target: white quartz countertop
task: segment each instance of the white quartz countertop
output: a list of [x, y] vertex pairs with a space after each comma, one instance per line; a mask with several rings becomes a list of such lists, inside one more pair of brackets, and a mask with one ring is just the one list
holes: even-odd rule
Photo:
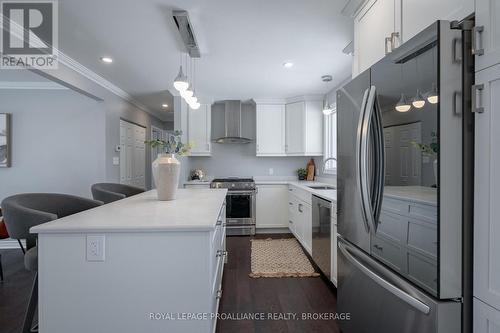
[[323, 186], [336, 187], [335, 185], [322, 182], [314, 181], [300, 181], [296, 180], [296, 177], [292, 177], [295, 179], [255, 179], [256, 186], [263, 185], [292, 185], [297, 187], [330, 201], [337, 201], [337, 193], [336, 189], [332, 190], [320, 190], [311, 188], [311, 186]]
[[144, 232], [167, 231], [203, 231], [214, 230], [219, 213], [225, 199], [227, 191], [226, 189], [179, 189], [177, 193], [177, 199], [172, 201], [158, 201], [155, 190], [150, 191], [89, 210], [30, 228], [30, 233], [80, 233], [103, 232]]
[[384, 186], [384, 196], [391, 197], [397, 199], [405, 200], [414, 202], [418, 202], [431, 205], [437, 206], [437, 189], [435, 188], [419, 186]]

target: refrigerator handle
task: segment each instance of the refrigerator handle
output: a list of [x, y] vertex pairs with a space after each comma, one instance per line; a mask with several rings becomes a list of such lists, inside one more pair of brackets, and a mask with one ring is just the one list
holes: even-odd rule
[[374, 272], [363, 264], [358, 260], [349, 252], [348, 245], [339, 237], [338, 247], [349, 262], [364, 273], [367, 276], [380, 286], [412, 307], [425, 314], [429, 314], [430, 310], [429, 306], [418, 299], [407, 293], [398, 287], [389, 282]]
[[363, 155], [362, 154], [363, 129], [365, 122], [365, 116], [368, 97], [370, 88], [365, 90], [361, 106], [357, 129], [356, 144], [356, 175], [358, 191], [360, 201], [361, 205], [361, 209], [366, 232], [369, 233], [370, 231], [370, 226], [368, 222], [368, 213], [366, 205], [367, 203], [364, 199], [364, 185], [362, 177], [363, 173], [362, 164]]
[[[370, 134], [373, 123], [376, 98], [376, 90], [375, 86], [370, 86], [368, 97], [366, 105], [363, 124], [361, 132], [361, 150], [360, 155], [361, 175], [360, 179], [361, 185], [362, 202], [364, 203], [365, 211], [365, 215], [368, 221], [368, 223], [373, 229], [375, 234], [378, 226], [377, 224], [375, 211], [378, 205], [378, 186], [377, 184], [374, 193], [374, 198], [371, 197], [370, 191], [368, 186], [369, 182], [369, 173], [368, 168], [369, 160], [368, 148], [370, 144]], [[374, 174], [377, 183], [379, 180], [379, 174]], [[377, 142], [375, 142], [375, 150], [378, 151]], [[377, 126], [374, 126], [375, 133], [377, 130]], [[375, 169], [379, 169], [378, 164]], [[377, 156], [375, 161], [378, 161]], [[378, 141], [377, 136], [375, 139]]]
[[385, 182], [385, 147], [382, 118], [382, 114], [377, 95], [376, 89], [374, 86], [374, 99], [373, 104], [374, 112], [373, 112], [375, 131], [375, 141], [376, 152], [375, 156], [376, 160], [376, 165], [375, 182], [376, 186], [375, 190], [374, 211], [374, 218], [375, 226], [378, 227], [378, 223], [380, 216], [382, 206], [383, 198], [383, 193]]

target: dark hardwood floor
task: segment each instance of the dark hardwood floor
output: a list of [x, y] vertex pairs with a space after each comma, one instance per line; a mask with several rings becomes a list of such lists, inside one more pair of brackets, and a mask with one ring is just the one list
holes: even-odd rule
[[[229, 252], [228, 263], [225, 267], [223, 279], [223, 293], [219, 312], [227, 314], [241, 315], [249, 313], [294, 313], [299, 316], [303, 313], [336, 313], [336, 298], [335, 289], [320, 277], [316, 278], [262, 278], [254, 279], [249, 277], [250, 269], [250, 237], [227, 237], [227, 248]], [[21, 249], [1, 250], [5, 281], [0, 283], [0, 333], [20, 333], [34, 275], [25, 270]], [[218, 320], [217, 333], [245, 333], [249, 332], [262, 333], [311, 333], [316, 332], [321, 333], [340, 332], [337, 323], [332, 320], [227, 320]]]
[[[334, 287], [330, 287], [328, 283], [321, 277], [313, 278], [261, 278], [255, 279], [248, 276], [250, 272], [250, 237], [227, 237], [228, 262], [225, 267], [223, 279], [223, 292], [219, 312], [223, 314], [270, 313], [295, 313], [298, 317], [303, 314], [336, 313], [336, 295]], [[315, 332], [332, 332], [336, 333], [340, 332], [337, 323], [333, 320], [226, 320], [218, 320], [217, 333], [245, 333], [249, 332], [262, 333], [288, 332], [292, 333]], [[277, 237], [266, 235], [260, 235], [257, 237]]]
[[4, 281], [0, 283], [0, 333], [20, 333], [22, 329], [22, 325], [26, 309], [29, 299], [34, 276], [34, 273], [27, 271], [24, 267], [23, 254], [21, 249], [13, 249], [9, 250], [0, 250], [4, 272]]

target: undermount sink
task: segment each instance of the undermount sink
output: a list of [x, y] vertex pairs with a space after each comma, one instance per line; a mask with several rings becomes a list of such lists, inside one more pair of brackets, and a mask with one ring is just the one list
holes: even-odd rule
[[318, 185], [316, 186], [308, 186], [309, 188], [317, 190], [336, 190], [336, 187], [324, 185]]

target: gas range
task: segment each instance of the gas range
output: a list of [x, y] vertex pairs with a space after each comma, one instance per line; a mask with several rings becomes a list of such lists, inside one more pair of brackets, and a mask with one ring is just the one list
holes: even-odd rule
[[251, 178], [242, 178], [230, 177], [228, 178], [224, 178], [214, 179], [209, 186], [212, 188], [221, 188], [228, 189], [226, 200], [226, 232], [228, 236], [233, 235], [255, 235], [255, 216], [256, 210], [255, 206], [256, 202], [256, 188], [254, 180]]
[[228, 178], [220, 178], [214, 179], [211, 183], [211, 188], [225, 188], [231, 191], [234, 190], [249, 190], [253, 191], [256, 187], [253, 178], [244, 178], [230, 177]]

